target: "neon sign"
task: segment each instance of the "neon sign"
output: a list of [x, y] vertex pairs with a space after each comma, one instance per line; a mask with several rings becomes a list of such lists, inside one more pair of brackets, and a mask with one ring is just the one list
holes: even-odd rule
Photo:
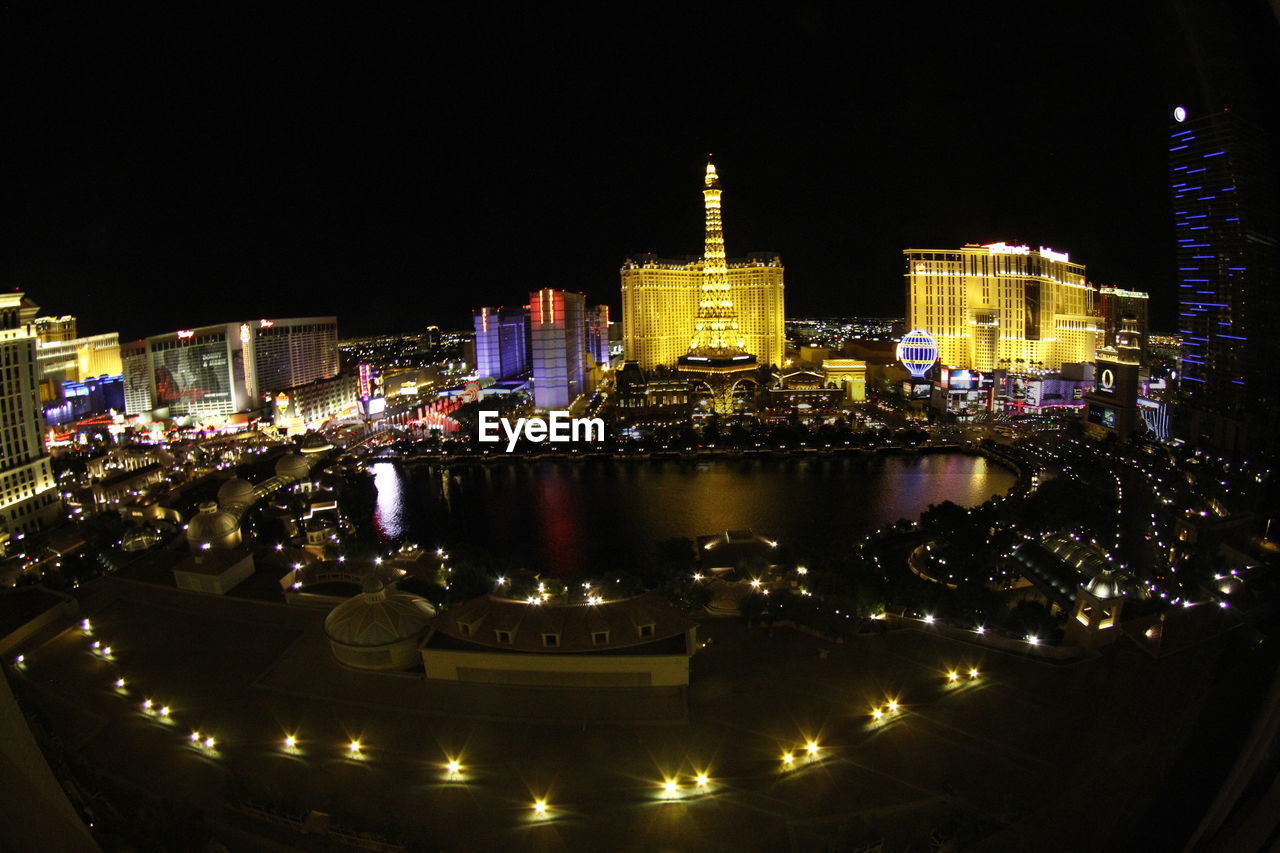
[[372, 370], [370, 365], [366, 363], [360, 363], [358, 370], [358, 389], [360, 397], [369, 398], [372, 394]]
[[194, 330], [179, 330], [175, 333], [178, 339], [191, 339], [194, 335]]
[[271, 328], [274, 324], [272, 320], [266, 319], [259, 319], [259, 328]]
[[1049, 248], [1041, 246], [1039, 250], [1040, 257], [1053, 261], [1063, 262], [1064, 263], [1069, 262], [1069, 257], [1068, 253], [1062, 252], [1056, 252]]
[[1024, 255], [1029, 254], [1030, 250], [1028, 246], [1011, 246], [1003, 242], [989, 244], [983, 246], [988, 249], [990, 254], [1007, 254]]

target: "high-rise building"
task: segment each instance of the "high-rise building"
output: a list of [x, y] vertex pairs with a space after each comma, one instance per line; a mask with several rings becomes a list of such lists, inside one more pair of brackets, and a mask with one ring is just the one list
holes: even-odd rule
[[1148, 323], [1149, 293], [1127, 290], [1112, 286], [1100, 286], [1098, 290], [1096, 309], [1103, 326], [1101, 346], [1115, 347], [1117, 340], [1117, 335], [1125, 318], [1134, 319], [1134, 327], [1141, 343], [1142, 363], [1146, 364], [1146, 338], [1149, 332]]
[[502, 380], [523, 376], [529, 372], [531, 357], [530, 313], [528, 308], [484, 307], [473, 312], [475, 335], [475, 358], [479, 376]]
[[598, 305], [587, 308], [586, 322], [587, 350], [598, 365], [605, 366], [610, 365], [610, 332], [609, 305]]
[[531, 328], [533, 385], [535, 407], [542, 409], [566, 409], [580, 395], [586, 391], [585, 357], [586, 351], [585, 297], [581, 294], [546, 288], [531, 293], [529, 309]]
[[[76, 318], [71, 315], [56, 316], [34, 316], [31, 323], [35, 331], [37, 342], [38, 380], [42, 403], [62, 400], [62, 383], [78, 383], [95, 377], [120, 375], [121, 369], [118, 334], [114, 332], [82, 337], [78, 335]], [[24, 301], [24, 316], [32, 316], [39, 312], [39, 306], [27, 297]]]
[[1141, 342], [1135, 318], [1123, 318], [1116, 334], [1116, 344], [1102, 347], [1097, 353], [1094, 388], [1085, 396], [1086, 410], [1084, 429], [1086, 434], [1096, 439], [1113, 436], [1122, 441], [1128, 438], [1142, 422], [1138, 404], [1140, 381]]
[[271, 393], [335, 376], [339, 368], [336, 319], [330, 316], [273, 320], [269, 319], [213, 325], [152, 336], [121, 347], [121, 368], [124, 376], [126, 409], [131, 415], [158, 409], [168, 409], [170, 416], [216, 417], [261, 408]]
[[240, 335], [244, 336], [247, 327], [250, 340], [257, 393], [264, 395], [335, 376], [339, 371], [338, 334], [336, 317], [309, 317], [286, 319], [265, 319], [241, 324]]
[[1100, 328], [1094, 305], [1095, 291], [1085, 280], [1085, 266], [1071, 262], [1066, 253], [1000, 242], [986, 245], [969, 244], [958, 250], [906, 249], [907, 327], [927, 331], [937, 342], [940, 364], [987, 372], [1003, 369], [1015, 372], [1042, 372], [1058, 370], [1063, 364], [1094, 361]]
[[[704, 184], [704, 209], [708, 219], [702, 260], [668, 260], [640, 254], [627, 259], [621, 269], [624, 360], [635, 361], [646, 372], [660, 366], [674, 366], [679, 358], [687, 354], [698, 330], [699, 313], [715, 312], [720, 306], [701, 303], [728, 300], [736, 317], [731, 343], [754, 355], [759, 364], [782, 365], [784, 360], [784, 269], [780, 257], [770, 253], [754, 253], [738, 259], [725, 258], [720, 200], [721, 192], [715, 167], [709, 163]], [[707, 297], [706, 288], [714, 278], [717, 296]], [[703, 332], [711, 332], [716, 319], [708, 318]], [[711, 236], [713, 204], [715, 234]]]
[[58, 341], [68, 341], [78, 337], [76, 317], [69, 315], [55, 317], [46, 316], [35, 318], [34, 322], [38, 339], [42, 343]]
[[146, 338], [152, 401], [155, 408], [168, 410], [170, 416], [223, 416], [247, 410], [258, 402], [252, 373], [252, 356], [245, 351], [252, 339], [246, 325], [231, 323], [182, 330]]
[[44, 426], [37, 388], [38, 366], [36, 355], [36, 330], [21, 293], [0, 294], [0, 533], [10, 536], [40, 530], [56, 519], [60, 511], [58, 492], [43, 438]]
[[1179, 437], [1234, 451], [1258, 449], [1275, 439], [1278, 406], [1274, 372], [1279, 354], [1274, 324], [1278, 314], [1274, 185], [1268, 165], [1271, 154], [1261, 131], [1228, 110], [1195, 114], [1181, 106], [1174, 109], [1170, 136], [1169, 167], [1175, 224], [1179, 298], [1178, 329], [1182, 344], [1178, 405], [1172, 428]]
[[119, 377], [122, 371], [118, 333], [112, 332], [97, 335], [49, 341], [39, 340], [37, 348], [37, 357], [41, 398], [44, 403], [62, 399], [64, 385], [86, 381], [96, 377], [110, 376]]
[[130, 415], [143, 414], [155, 409], [152, 387], [152, 378], [146, 339], [121, 344], [120, 351], [124, 386], [125, 412]]

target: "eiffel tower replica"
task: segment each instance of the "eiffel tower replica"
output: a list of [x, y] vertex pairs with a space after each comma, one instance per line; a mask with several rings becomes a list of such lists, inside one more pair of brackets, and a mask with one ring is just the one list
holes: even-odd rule
[[715, 166], [709, 161], [704, 181], [705, 239], [702, 284], [694, 323], [695, 329], [688, 353], [677, 360], [677, 370], [707, 384], [711, 389], [716, 412], [729, 413], [732, 409], [732, 390], [737, 380], [735, 375], [755, 371], [758, 366], [756, 357], [745, 350], [728, 282], [721, 214], [721, 189]]

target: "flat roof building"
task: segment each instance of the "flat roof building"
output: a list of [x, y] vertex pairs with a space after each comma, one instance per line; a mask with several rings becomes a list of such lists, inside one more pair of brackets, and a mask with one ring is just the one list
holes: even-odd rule
[[533, 599], [525, 601], [489, 595], [458, 604], [429, 620], [429, 630], [422, 646], [422, 657], [428, 679], [528, 685], [590, 687], [674, 687], [688, 685], [690, 659], [696, 646], [696, 623], [654, 592], [596, 603], [560, 604]]

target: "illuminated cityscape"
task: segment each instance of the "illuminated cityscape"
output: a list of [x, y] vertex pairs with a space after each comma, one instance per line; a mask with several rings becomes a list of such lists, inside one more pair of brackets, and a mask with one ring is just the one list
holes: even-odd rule
[[15, 9], [10, 217], [0, 320], [0, 849], [21, 851], [775, 851], [1268, 851], [1280, 836], [1280, 564], [1278, 463], [1276, 142], [1280, 132], [1280, 15], [1263, 0], [1173, 0], [1155, 5], [821, 8], [649, 10], [625, 27], [591, 10], [434, 8], [309, 13]]

